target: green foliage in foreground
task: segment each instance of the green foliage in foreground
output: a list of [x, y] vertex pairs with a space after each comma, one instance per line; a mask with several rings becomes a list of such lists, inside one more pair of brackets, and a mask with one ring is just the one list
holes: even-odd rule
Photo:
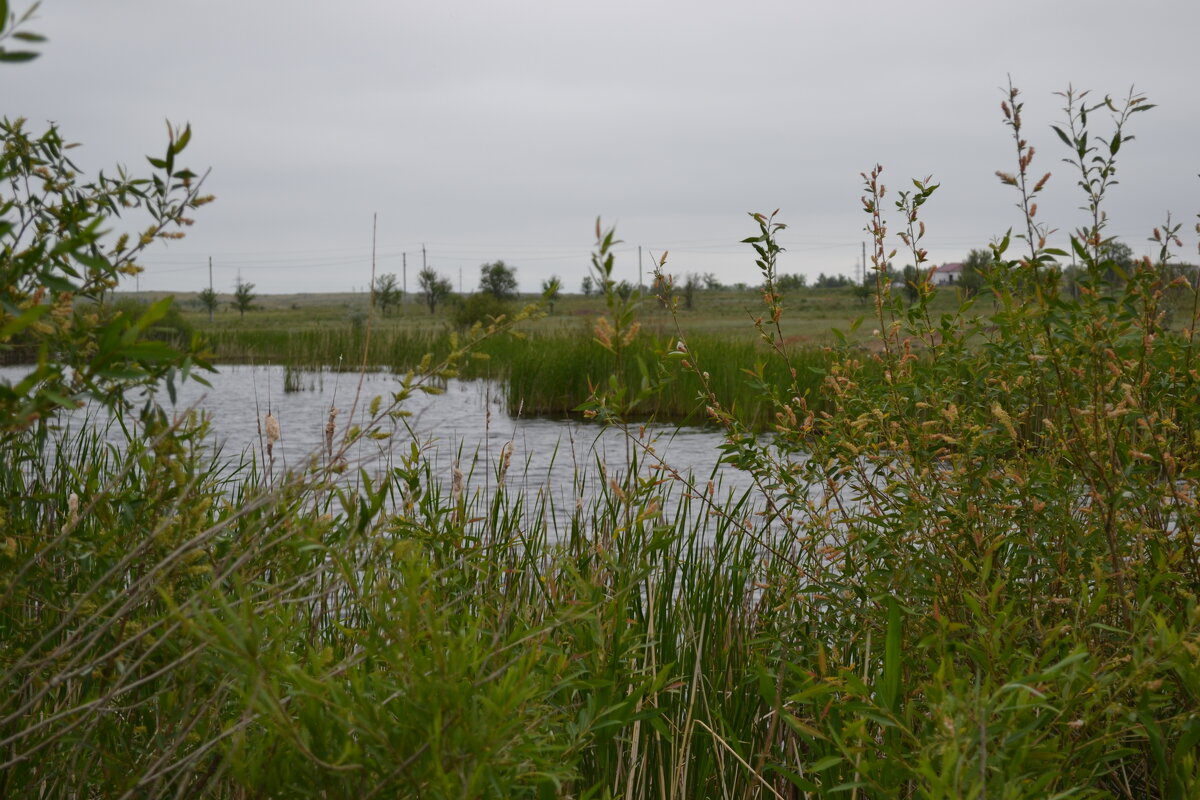
[[[1143, 101], [1084, 108], [1114, 110], [1116, 131], [1094, 137], [1070, 94], [1068, 139], [1096, 214], [1072, 239], [1082, 269], [1078, 299], [1058, 294], [1057, 261], [1030, 214], [1022, 237], [998, 242], [986, 279], [1002, 307], [986, 327], [970, 313], [930, 314], [933, 287], [917, 282], [912, 306], [890, 294], [880, 169], [867, 176], [865, 203], [876, 242], [878, 351], [838, 350], [815, 391], [785, 344], [774, 283], [779, 222], [761, 214], [749, 239], [767, 287], [758, 351], [784, 371], [751, 379], [768, 404], [774, 435], [764, 439], [711, 375], [709, 344], [672, 338], [661, 363], [639, 348], [640, 295], [612, 283], [613, 232], [597, 230], [596, 276], [607, 308], [594, 333], [616, 376], [591, 387], [590, 413], [631, 436], [627, 464], [596, 464], [597, 489], [581, 469], [576, 499], [510, 492], [512, 465], [459, 465], [444, 484], [407, 434], [404, 400], [463, 365], [464, 343], [401, 380], [393, 397], [368, 401], [369, 423], [339, 428], [332, 414], [324, 449], [289, 475], [276, 474], [267, 421], [265, 453], [232, 460], [206, 449], [203, 419], [169, 421], [152, 406], [136, 419], [116, 402], [110, 437], [52, 412], [75, 399], [48, 395], [40, 417], [0, 405], [0, 797], [509, 797], [1188, 798], [1200, 795], [1200, 554], [1200, 420], [1192, 339], [1164, 329], [1164, 305], [1175, 294], [1197, 305], [1192, 287], [1163, 281], [1179, 226], [1164, 225], [1160, 263], [1137, 265], [1118, 286], [1111, 281], [1099, 206], [1127, 118]], [[726, 430], [725, 458], [752, 474], [756, 489], [739, 498], [674, 473], [625, 422], [679, 370], [690, 373], [709, 419]], [[1019, 173], [1008, 177], [1028, 208], [1035, 195], [1015, 91], [1004, 104], [1017, 144]], [[917, 265], [922, 256], [917, 218], [937, 187], [920, 183], [897, 201]], [[29, 395], [62, 379], [47, 355]], [[116, 388], [145, 384], [148, 372], [136, 368], [111, 377]], [[475, 329], [466, 344], [484, 347], [498, 330]], [[132, 348], [149, 322], [122, 337]], [[349, 463], [370, 446], [380, 459]], [[74, 328], [84, 339], [108, 326]]]

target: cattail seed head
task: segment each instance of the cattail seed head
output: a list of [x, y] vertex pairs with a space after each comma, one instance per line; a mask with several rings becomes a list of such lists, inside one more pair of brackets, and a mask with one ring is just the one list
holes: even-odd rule
[[273, 444], [281, 438], [280, 431], [280, 427], [277, 419], [272, 413], [268, 413], [264, 420], [264, 424], [265, 434], [269, 443]]
[[500, 458], [499, 473], [498, 482], [501, 487], [504, 486], [507, 473], [510, 465], [513, 448], [512, 441], [505, 444], [502, 450]]
[[331, 406], [328, 416], [324, 431], [326, 450], [329, 455], [332, 456], [333, 440], [336, 428], [336, 418], [340, 411], [335, 407]]

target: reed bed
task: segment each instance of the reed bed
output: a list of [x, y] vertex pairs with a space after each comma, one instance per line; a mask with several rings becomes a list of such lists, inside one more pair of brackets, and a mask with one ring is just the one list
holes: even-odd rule
[[[504, 383], [509, 408], [529, 416], [579, 416], [594, 387], [615, 373], [615, 357], [588, 333], [569, 332], [556, 335], [532, 335], [524, 338], [498, 337], [482, 343], [475, 351], [481, 357], [464, 362], [457, 371], [466, 379], [488, 378]], [[294, 370], [359, 369], [365, 336], [349, 329], [300, 330], [290, 331], [213, 331], [209, 343], [219, 361], [229, 363], [278, 363]], [[712, 384], [756, 430], [769, 428], [772, 422], [761, 384], [780, 385], [791, 382], [786, 365], [753, 340], [716, 336], [701, 336], [691, 340], [697, 351], [703, 353]], [[634, 342], [618, 378], [631, 386], [650, 380], [652, 372], [659, 384], [651, 398], [633, 411], [637, 418], [706, 425], [700, 381], [692, 371], [674, 369], [659, 375], [661, 356], [673, 346], [671, 337], [643, 336]], [[417, 334], [401, 331], [374, 332], [366, 360], [371, 367], [402, 373], [417, 367], [428, 353], [440, 360], [454, 348], [450, 334]], [[798, 384], [805, 396], [820, 405], [818, 390], [833, 356], [830, 348], [790, 347], [793, 364], [800, 372]], [[760, 365], [763, 371], [757, 383], [748, 379]]]
[[[119, 448], [94, 431], [40, 439], [53, 453], [28, 452], [0, 489], [29, 503], [10, 507], [22, 547], [33, 529], [44, 537], [41, 552], [8, 582], [4, 625], [3, 788], [5, 796], [69, 794], [82, 784], [109, 796], [255, 792], [304, 795], [315, 785], [336, 796], [356, 793], [518, 796], [576, 792], [589, 784], [653, 783], [682, 745], [667, 729], [709, 720], [695, 686], [667, 685], [664, 668], [682, 678], [716, 656], [726, 677], [706, 676], [704, 693], [745, 692], [746, 655], [725, 648], [758, 607], [748, 575], [776, 569], [767, 551], [739, 533], [744, 497], [716, 516], [686, 513], [694, 497], [672, 498], [679, 485], [651, 480], [635, 459], [570, 516], [569, 531], [548, 531], [546, 500], [499, 492], [446, 493], [419, 458], [399, 459], [388, 479], [351, 489], [311, 473], [271, 487], [253, 463], [225, 464], [200, 457], [203, 425], [132, 438]], [[671, 778], [688, 795], [715, 780], [734, 785], [737, 769], [699, 754], [691, 774]], [[87, 476], [37, 465], [91, 463]], [[666, 520], [654, 509], [681, 503], [681, 512]], [[707, 618], [715, 603], [738, 612]], [[204, 468], [178, 470], [178, 459]]]

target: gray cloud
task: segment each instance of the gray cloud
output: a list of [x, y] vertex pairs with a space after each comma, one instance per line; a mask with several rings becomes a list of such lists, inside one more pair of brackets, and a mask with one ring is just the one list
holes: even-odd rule
[[203, 286], [211, 254], [223, 289], [239, 271], [263, 291], [338, 290], [368, 283], [371, 215], [379, 213], [380, 270], [398, 271], [402, 252], [414, 258], [423, 242], [435, 267], [473, 283], [479, 262], [501, 258], [516, 265], [526, 290], [556, 272], [574, 289], [584, 272], [594, 218], [615, 222], [626, 245], [621, 268], [636, 275], [636, 245], [672, 251], [669, 269], [716, 272], [725, 281], [754, 280], [752, 258], [738, 240], [754, 231], [745, 212], [778, 208], [788, 225], [785, 271], [852, 273], [863, 239], [859, 173], [879, 161], [893, 190], [930, 173], [942, 186], [926, 212], [932, 259], [952, 261], [1017, 222], [1012, 197], [992, 175], [1012, 162], [1012, 144], [999, 119], [1000, 89], [1009, 73], [1024, 92], [1030, 137], [1040, 149], [1036, 168], [1055, 171], [1042, 214], [1063, 230], [1081, 222], [1080, 203], [1049, 124], [1062, 118], [1054, 91], [1073, 85], [1121, 95], [1134, 84], [1161, 107], [1138, 118], [1110, 210], [1114, 232], [1138, 249], [1169, 208], [1186, 221], [1197, 211], [1195, 132], [1200, 115], [1189, 56], [1200, 7], [1190, 2], [1156, 3], [1151, 20], [1141, 6], [1112, 2], [907, 3], [655, 2], [346, 2], [325, 11], [277, 0], [183, 4], [146, 0], [101, 4], [80, 0], [47, 0], [32, 28], [50, 37], [42, 59], [5, 70], [5, 114], [60, 122], [67, 137], [85, 143], [80, 162], [91, 170], [119, 161], [135, 167], [164, 146], [163, 119], [192, 122], [195, 132], [187, 163], [213, 168], [208, 185], [219, 201], [201, 212], [187, 239], [150, 253], [142, 287], [189, 290]]

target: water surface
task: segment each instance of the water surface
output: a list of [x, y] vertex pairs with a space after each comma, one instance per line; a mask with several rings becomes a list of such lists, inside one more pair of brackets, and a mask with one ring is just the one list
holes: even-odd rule
[[[464, 474], [466, 490], [490, 496], [496, 487], [502, 452], [511, 451], [505, 482], [508, 489], [523, 491], [529, 499], [544, 493], [561, 516], [593, 497], [601, 481], [624, 474], [636, 453], [643, 468], [660, 460], [703, 485], [712, 479], [725, 491], [741, 492], [750, 486], [749, 475], [718, 463], [722, 436], [712, 429], [670, 426], [633, 426], [629, 432], [571, 419], [526, 418], [510, 414], [505, 405], [503, 387], [495, 382], [450, 380], [439, 395], [414, 394], [402, 407], [412, 414], [390, 429], [391, 438], [383, 441], [359, 440], [347, 454], [348, 459], [373, 471], [388, 469], [416, 442], [440, 479], [448, 488], [456, 465]], [[385, 408], [400, 385], [398, 377], [386, 372], [369, 373], [293, 372], [290, 383], [302, 390], [285, 392], [285, 368], [278, 366], [219, 366], [217, 374], [207, 375], [209, 388], [191, 381], [179, 386], [174, 410], [199, 409], [211, 418], [213, 442], [227, 458], [243, 454], [263, 459], [262, 422], [268, 411], [279, 421], [281, 440], [274, 445], [275, 469], [280, 474], [289, 467], [300, 467], [325, 447], [325, 429], [331, 407], [337, 409], [337, 440], [351, 424], [365, 425], [371, 400], [379, 395]], [[0, 367], [0, 381], [18, 381], [29, 368]], [[160, 402], [170, 405], [166, 392], [160, 392]]]

